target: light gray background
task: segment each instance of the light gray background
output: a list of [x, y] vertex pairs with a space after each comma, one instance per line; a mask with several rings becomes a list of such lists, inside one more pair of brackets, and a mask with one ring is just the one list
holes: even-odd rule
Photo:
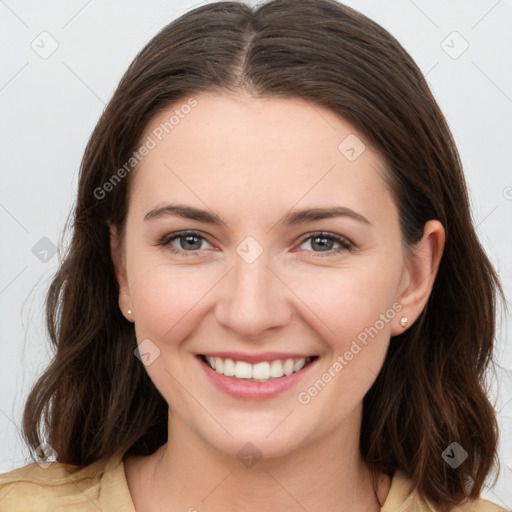
[[[52, 255], [51, 246], [57, 244], [75, 196], [78, 168], [88, 137], [127, 66], [148, 40], [173, 19], [201, 3], [196, 1], [157, 0], [145, 1], [21, 1], [0, 1], [0, 43], [2, 48], [0, 80], [0, 125], [2, 133], [0, 207], [1, 252], [0, 259], [0, 473], [26, 464], [29, 454], [19, 435], [22, 406], [29, 389], [50, 358], [43, 318], [43, 297], [51, 277], [58, 265], [60, 254]], [[391, 0], [349, 0], [345, 2], [384, 26], [400, 41], [422, 69], [452, 129], [464, 166], [479, 236], [499, 272], [508, 298], [512, 290], [512, 180], [510, 150], [512, 143], [512, 30], [512, 0]], [[500, 458], [502, 469], [497, 485], [482, 496], [512, 510], [512, 347], [506, 338], [510, 317], [503, 315], [496, 356], [501, 367], [493, 380], [493, 394], [501, 430]], [[53, 44], [59, 47], [48, 57]]]

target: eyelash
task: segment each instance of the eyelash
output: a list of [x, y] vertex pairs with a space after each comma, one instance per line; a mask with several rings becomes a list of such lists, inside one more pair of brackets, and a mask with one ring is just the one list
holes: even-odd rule
[[[352, 243], [344, 237], [326, 232], [315, 232], [310, 234], [309, 234], [302, 239], [299, 245], [301, 245], [308, 240], [318, 238], [330, 239], [339, 244], [341, 247], [337, 249], [333, 249], [326, 251], [306, 251], [316, 253], [320, 257], [332, 256], [343, 252], [349, 250], [353, 247]], [[189, 236], [195, 237], [208, 241], [206, 237], [198, 231], [191, 230], [189, 231], [185, 231], [172, 233], [161, 238], [157, 244], [157, 245], [162, 246], [173, 253], [187, 256], [191, 255], [196, 256], [200, 256], [201, 250], [186, 251], [175, 247], [171, 245], [172, 241]]]

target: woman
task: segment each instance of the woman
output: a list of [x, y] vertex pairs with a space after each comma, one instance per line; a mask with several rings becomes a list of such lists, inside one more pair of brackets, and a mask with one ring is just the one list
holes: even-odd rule
[[[492, 354], [499, 281], [474, 233], [460, 161], [450, 131], [417, 66], [390, 33], [357, 12], [330, 0], [273, 0], [254, 9], [241, 3], [219, 2], [194, 9], [163, 29], [141, 52], [128, 69], [90, 139], [82, 162], [71, 246], [49, 290], [46, 316], [57, 355], [31, 392], [25, 409], [24, 434], [41, 460], [0, 477], [0, 510], [42, 510], [58, 504], [61, 510], [309, 510], [377, 511], [436, 510], [493, 511], [504, 510], [478, 496], [496, 460], [497, 422], [483, 383]], [[58, 462], [43, 462], [53, 454]]]

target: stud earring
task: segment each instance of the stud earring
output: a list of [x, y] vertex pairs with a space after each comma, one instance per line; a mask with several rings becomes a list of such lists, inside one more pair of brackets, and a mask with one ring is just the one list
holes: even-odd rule
[[132, 314], [132, 310], [130, 309], [128, 309], [127, 312], [128, 315], [131, 315]]
[[408, 318], [405, 316], [401, 318], [400, 322], [401, 326], [405, 328], [408, 322]]

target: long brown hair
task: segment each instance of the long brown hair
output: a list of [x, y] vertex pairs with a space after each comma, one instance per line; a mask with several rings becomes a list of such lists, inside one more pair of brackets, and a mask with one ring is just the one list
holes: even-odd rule
[[[133, 325], [122, 316], [118, 306], [118, 288], [110, 253], [108, 221], [117, 227], [122, 245], [131, 175], [113, 181], [114, 174], [134, 155], [148, 122], [163, 109], [202, 91], [225, 92], [245, 90], [256, 96], [301, 98], [333, 110], [361, 131], [381, 154], [388, 168], [387, 179], [399, 209], [404, 243], [411, 245], [420, 240], [426, 221], [438, 218], [447, 232], [444, 253], [428, 304], [413, 327], [392, 339], [382, 370], [364, 399], [360, 450], [371, 471], [393, 474], [397, 469], [406, 472], [421, 496], [436, 504], [458, 504], [466, 497], [477, 498], [497, 459], [498, 428], [494, 410], [487, 397], [485, 374], [492, 360], [497, 298], [503, 294], [498, 279], [475, 234], [460, 160], [451, 132], [420, 70], [399, 43], [387, 31], [358, 12], [331, 0], [274, 0], [255, 8], [236, 2], [211, 3], [188, 12], [162, 29], [133, 60], [90, 137], [80, 168], [78, 195], [72, 222], [72, 240], [61, 265], [50, 286], [46, 306], [46, 320], [55, 356], [32, 390], [25, 407], [23, 428], [26, 441], [34, 450], [45, 439], [58, 453], [58, 461], [81, 466], [124, 454], [151, 454], [167, 440], [167, 404], [134, 354], [136, 343]], [[455, 441], [469, 454], [467, 460], [455, 471], [442, 459], [442, 451]]]

